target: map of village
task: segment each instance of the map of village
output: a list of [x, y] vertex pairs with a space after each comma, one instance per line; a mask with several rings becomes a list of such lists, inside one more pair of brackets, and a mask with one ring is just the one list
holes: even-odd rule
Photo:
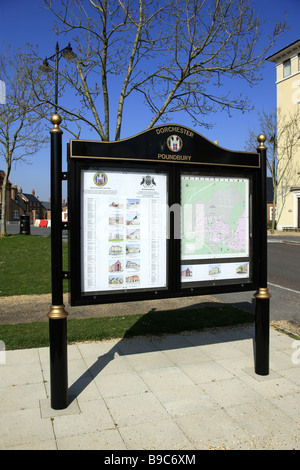
[[182, 231], [182, 259], [198, 259], [216, 257], [225, 257], [248, 256], [249, 220], [249, 209], [248, 194], [249, 180], [241, 178], [227, 178], [182, 176], [181, 189], [183, 218]]

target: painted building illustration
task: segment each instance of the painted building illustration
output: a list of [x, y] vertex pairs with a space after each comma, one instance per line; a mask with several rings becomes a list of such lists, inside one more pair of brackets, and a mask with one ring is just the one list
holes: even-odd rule
[[131, 276], [127, 276], [126, 279], [126, 283], [132, 284], [133, 283], [139, 283], [140, 281], [140, 279], [138, 275], [135, 275]]
[[109, 285], [119, 285], [123, 284], [123, 278], [118, 276], [109, 276]]
[[140, 267], [140, 262], [138, 261], [128, 260], [126, 263], [126, 269], [139, 269]]
[[140, 253], [140, 249], [139, 245], [126, 245], [126, 252], [127, 254], [131, 254]]
[[112, 225], [119, 225], [124, 224], [124, 217], [120, 215], [117, 215], [109, 217], [109, 224]]
[[127, 239], [130, 240], [139, 240], [140, 238], [140, 230], [135, 230], [131, 231], [128, 231], [127, 234]]
[[134, 216], [130, 219], [129, 219], [126, 221], [127, 225], [140, 225], [140, 218], [138, 214]]
[[246, 262], [246, 264], [238, 266], [237, 270], [236, 268], [236, 273], [239, 274], [247, 274], [248, 272], [248, 265]]
[[122, 265], [120, 261], [119, 260], [117, 261], [109, 267], [109, 271], [112, 272], [118, 272], [123, 271]]
[[109, 254], [111, 255], [115, 255], [122, 254], [123, 250], [122, 251], [122, 246], [118, 245], [112, 245], [110, 249], [109, 250]]
[[212, 275], [216, 275], [221, 273], [221, 271], [220, 266], [210, 266], [209, 270], [209, 274], [210, 276]]
[[184, 277], [190, 277], [192, 276], [192, 272], [190, 268], [187, 268], [181, 271], [181, 276]]

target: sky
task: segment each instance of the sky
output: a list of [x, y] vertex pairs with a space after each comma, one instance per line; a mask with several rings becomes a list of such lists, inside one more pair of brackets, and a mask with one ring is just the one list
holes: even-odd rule
[[[244, 114], [234, 110], [229, 118], [226, 112], [211, 115], [209, 120], [215, 122], [215, 126], [209, 130], [199, 127], [195, 127], [187, 115], [182, 113], [172, 117], [172, 124], [179, 124], [191, 128], [213, 142], [218, 141], [219, 146], [232, 150], [244, 151], [249, 129], [257, 128], [257, 113], [262, 110], [269, 111], [273, 110], [276, 105], [275, 64], [267, 61], [262, 70], [263, 80], [257, 85], [252, 88], [245, 82], [241, 91], [248, 96], [254, 109]], [[0, 0], [0, 45], [1, 51], [9, 45], [14, 50], [26, 50], [26, 42], [38, 46], [41, 57], [48, 57], [54, 54], [56, 42], [59, 41], [60, 48], [65, 47], [69, 41], [65, 38], [56, 36], [52, 31], [53, 17], [50, 12], [42, 8], [42, 0]], [[255, 11], [264, 23], [261, 41], [266, 41], [267, 35], [271, 33], [276, 22], [284, 19], [287, 15], [287, 23], [290, 29], [278, 40], [277, 45], [268, 53], [270, 55], [300, 38], [299, 24], [300, 10], [300, 0], [255, 0]], [[45, 148], [30, 158], [30, 164], [19, 162], [11, 169], [10, 181], [23, 189], [23, 193], [31, 193], [33, 189], [41, 201], [48, 201], [50, 194], [50, 148]], [[135, 105], [132, 100], [126, 111], [126, 118], [123, 125], [121, 138], [127, 138], [145, 130], [150, 121], [146, 111], [137, 114]], [[66, 145], [72, 137], [65, 131], [63, 137], [63, 171], [67, 170], [66, 157]], [[0, 169], [5, 170], [5, 160], [0, 156]], [[66, 186], [63, 182], [63, 196], [66, 197]], [[89, 135], [81, 135], [81, 139], [90, 139]], [[253, 142], [253, 151], [258, 143]]]

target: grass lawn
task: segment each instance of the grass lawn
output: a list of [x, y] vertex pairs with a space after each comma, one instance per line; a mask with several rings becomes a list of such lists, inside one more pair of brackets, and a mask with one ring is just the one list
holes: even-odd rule
[[[18, 234], [16, 235], [0, 238], [0, 296], [23, 295], [44, 294], [51, 293], [51, 237], [42, 237], [30, 235], [22, 235]], [[68, 247], [66, 243], [63, 243], [63, 248], [64, 266], [67, 265], [68, 253]], [[66, 282], [64, 286], [65, 291], [69, 288]]]
[[[255, 320], [253, 315], [235, 308], [230, 305], [225, 306], [216, 304], [216, 307], [209, 307], [197, 309], [153, 312], [142, 315], [130, 315], [113, 317], [82, 319], [71, 319], [67, 320], [68, 343], [87, 341], [100, 341], [105, 339], [122, 338], [129, 338], [137, 336], [172, 334], [180, 333], [184, 331], [199, 331], [206, 328], [224, 327], [239, 324], [251, 324]], [[49, 329], [48, 322], [36, 322], [34, 323], [7, 325], [0, 325], [0, 338], [5, 344], [6, 350], [19, 349], [25, 349], [49, 346]]]
[[[254, 318], [252, 314], [239, 310], [229, 305], [221, 305], [216, 302], [215, 306], [189, 310], [157, 311], [142, 315], [127, 315], [123, 317], [113, 317], [82, 319], [78, 320], [72, 319], [70, 314], [68, 321], [68, 342], [95, 341], [106, 339], [151, 335], [171, 334], [208, 328], [221, 327], [242, 324], [253, 323]], [[23, 295], [43, 294], [51, 292], [51, 238], [18, 234], [0, 239], [0, 296]], [[7, 350], [16, 349], [24, 349], [49, 346], [49, 327], [48, 322], [36, 322], [32, 323], [0, 325], [0, 340], [4, 341]], [[63, 268], [67, 270], [68, 248], [67, 244], [63, 243]], [[64, 284], [64, 289], [67, 290], [68, 284]]]

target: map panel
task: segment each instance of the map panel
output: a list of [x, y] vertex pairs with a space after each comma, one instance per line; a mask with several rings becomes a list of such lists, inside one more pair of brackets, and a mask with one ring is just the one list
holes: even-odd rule
[[181, 231], [182, 249], [181, 260], [220, 258], [249, 257], [249, 180], [245, 178], [206, 177], [182, 175], [181, 180], [181, 199], [182, 221]]

